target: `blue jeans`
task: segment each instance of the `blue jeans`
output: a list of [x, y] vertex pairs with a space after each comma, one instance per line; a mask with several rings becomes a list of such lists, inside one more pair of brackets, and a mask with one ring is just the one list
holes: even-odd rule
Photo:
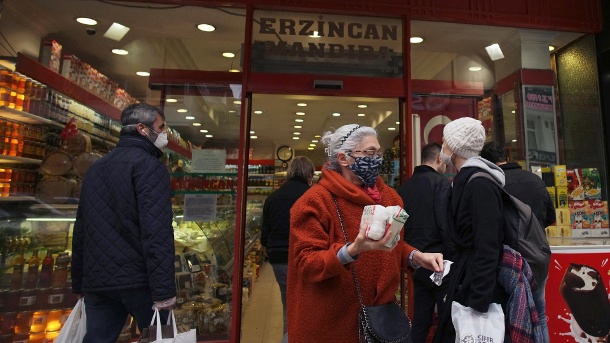
[[[140, 331], [144, 328], [149, 326], [154, 312], [152, 309], [153, 302], [149, 288], [140, 288], [140, 289], [113, 291], [90, 293], [85, 293], [85, 304], [87, 331], [82, 343], [114, 343], [117, 339], [126, 323], [127, 315], [131, 314], [137, 324]], [[162, 319], [164, 323], [167, 319], [167, 312], [164, 310], [165, 314]]]
[[283, 318], [284, 324], [283, 329], [284, 335], [287, 331], [286, 324], [286, 286], [287, 280], [288, 264], [271, 264], [275, 275], [275, 277], [280, 289], [282, 303], [283, 305]]
[[542, 330], [543, 338], [545, 343], [550, 343], [549, 330], [548, 332], [547, 318], [545, 312], [545, 292], [546, 278], [544, 282], [541, 286], [539, 286], [538, 290], [532, 293], [534, 302], [538, 312]]

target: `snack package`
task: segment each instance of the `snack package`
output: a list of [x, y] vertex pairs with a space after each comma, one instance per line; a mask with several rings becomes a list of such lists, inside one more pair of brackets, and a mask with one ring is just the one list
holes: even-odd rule
[[360, 227], [366, 227], [366, 237], [372, 240], [380, 240], [384, 236], [387, 229], [388, 217], [389, 219], [388, 213], [385, 207], [381, 205], [369, 205], [365, 207], [361, 219]]
[[390, 218], [388, 221], [388, 230], [390, 230], [392, 234], [391, 239], [384, 245], [387, 247], [393, 247], [397, 243], [400, 238], [400, 233], [409, 216], [400, 206], [393, 206], [385, 208], [390, 211]]

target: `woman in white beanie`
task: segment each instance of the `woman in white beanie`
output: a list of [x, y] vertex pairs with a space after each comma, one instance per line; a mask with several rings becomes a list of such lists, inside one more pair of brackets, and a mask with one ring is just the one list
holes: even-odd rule
[[441, 319], [434, 342], [455, 342], [455, 332], [451, 320], [451, 302], [454, 300], [479, 312], [487, 313], [490, 303], [506, 304], [507, 294], [496, 280], [497, 270], [503, 251], [503, 206], [501, 190], [489, 180], [482, 178], [475, 178], [465, 187], [471, 175], [477, 172], [489, 173], [502, 186], [505, 182], [504, 173], [498, 166], [478, 156], [486, 139], [485, 130], [480, 121], [466, 117], [455, 120], [446, 125], [443, 132], [443, 145], [440, 156], [446, 164], [453, 164], [458, 171], [454, 179], [450, 196], [448, 213], [450, 229], [448, 233], [455, 244], [456, 252], [451, 270], [452, 280], [448, 290], [444, 314]]

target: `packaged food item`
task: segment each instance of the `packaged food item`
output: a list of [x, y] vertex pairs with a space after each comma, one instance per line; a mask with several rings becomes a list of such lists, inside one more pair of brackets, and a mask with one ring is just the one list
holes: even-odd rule
[[599, 172], [597, 168], [583, 168], [582, 171], [582, 180], [584, 191], [584, 197], [590, 200], [601, 199], [601, 182]]
[[547, 191], [548, 191], [551, 198], [553, 202], [554, 208], [557, 208], [558, 206], [556, 195], [556, 188], [553, 186], [549, 187], [546, 187]]
[[568, 189], [567, 185], [562, 187], [556, 187], [557, 207], [558, 208], [569, 208], [568, 201]]
[[584, 200], [585, 196], [584, 195], [585, 192], [581, 180], [581, 175], [582, 171], [579, 169], [568, 169], [566, 172], [567, 178], [568, 196], [569, 200]]
[[566, 165], [556, 165], [552, 167], [552, 171], [554, 175], [555, 185], [556, 186], [560, 187], [561, 186], [566, 187], [567, 185], [567, 170]]
[[607, 201], [596, 200], [588, 202], [587, 213], [591, 229], [601, 229], [610, 227], [608, 217], [608, 206]]
[[381, 205], [369, 205], [364, 207], [363, 214], [362, 213], [360, 228], [366, 228], [366, 237], [372, 240], [378, 240], [382, 239], [385, 234], [387, 227], [388, 217], [388, 213], [385, 207]]
[[570, 225], [570, 210], [569, 208], [567, 209], [555, 209], [556, 215], [556, 224], [557, 226], [564, 225]]
[[570, 223], [571, 229], [576, 230], [589, 228], [589, 224], [587, 212], [587, 208], [588, 204], [584, 201], [574, 201], [569, 203], [570, 217]]
[[563, 237], [572, 237], [572, 233], [571, 228], [569, 225], [561, 225], [557, 226], [557, 235]]
[[545, 228], [547, 238], [548, 237], [556, 237], [558, 236], [557, 231], [557, 227], [555, 226], [549, 226]]
[[40, 62], [47, 67], [57, 73], [61, 72], [60, 71], [62, 45], [54, 40], [43, 40], [40, 57]]

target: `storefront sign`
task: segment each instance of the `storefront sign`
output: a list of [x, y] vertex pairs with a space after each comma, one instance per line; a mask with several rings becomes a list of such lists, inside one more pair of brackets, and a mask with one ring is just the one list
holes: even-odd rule
[[384, 77], [402, 77], [402, 22], [396, 19], [360, 17], [267, 11], [256, 11], [252, 51], [252, 71], [298, 73], [322, 73]]
[[557, 135], [554, 100], [554, 88], [551, 86], [532, 86], [524, 85], [522, 90], [525, 137], [525, 142], [527, 154], [527, 169], [530, 169], [532, 165], [537, 165], [548, 166], [558, 164]]
[[525, 86], [525, 95], [524, 99], [525, 103], [525, 108], [535, 109], [540, 111], [553, 112], [553, 105], [554, 99], [551, 87], [529, 87]]
[[579, 249], [553, 250], [546, 288], [546, 314], [548, 318], [550, 341], [556, 343], [573, 343], [606, 342], [610, 333], [610, 302], [608, 298], [610, 283], [610, 266], [609, 262], [610, 248], [598, 246]]

